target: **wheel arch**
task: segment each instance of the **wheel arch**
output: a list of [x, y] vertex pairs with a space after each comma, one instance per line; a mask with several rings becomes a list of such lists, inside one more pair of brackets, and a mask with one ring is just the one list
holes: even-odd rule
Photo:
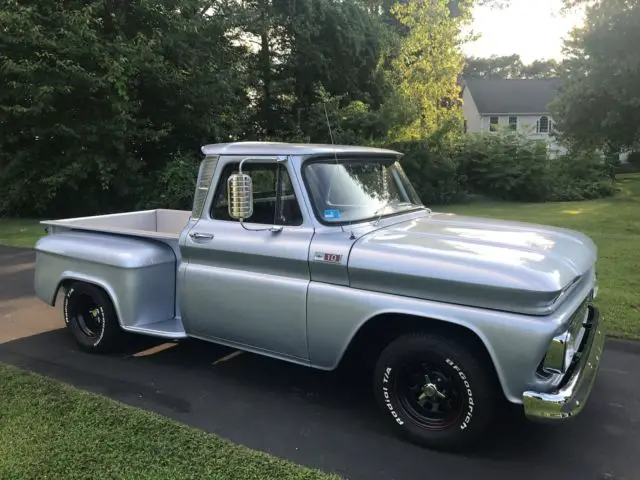
[[55, 306], [56, 300], [61, 289], [65, 292], [73, 284], [77, 282], [89, 284], [102, 290], [110, 299], [116, 313], [120, 327], [123, 328], [122, 318], [120, 311], [120, 307], [116, 301], [117, 297], [113, 288], [109, 284], [98, 278], [75, 272], [64, 272], [61, 277], [56, 288], [53, 298], [52, 306]]
[[491, 369], [494, 377], [504, 396], [507, 397], [504, 376], [498, 367], [497, 356], [484, 335], [474, 326], [461, 322], [413, 313], [394, 311], [386, 311], [374, 314], [368, 318], [354, 331], [338, 361], [338, 366], [349, 359], [361, 356], [364, 349], [365, 356], [370, 355], [376, 358], [385, 346], [403, 334], [414, 332], [436, 333], [461, 341], [477, 352]]

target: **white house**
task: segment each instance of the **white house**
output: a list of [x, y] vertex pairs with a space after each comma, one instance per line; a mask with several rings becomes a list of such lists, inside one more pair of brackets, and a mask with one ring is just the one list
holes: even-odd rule
[[549, 104], [555, 96], [560, 83], [559, 79], [463, 79], [462, 86], [463, 112], [465, 119], [465, 130], [470, 133], [489, 132], [495, 131], [499, 128], [509, 128], [525, 134], [530, 138], [544, 140], [548, 143], [550, 150], [560, 150], [552, 135], [555, 125], [548, 109]]

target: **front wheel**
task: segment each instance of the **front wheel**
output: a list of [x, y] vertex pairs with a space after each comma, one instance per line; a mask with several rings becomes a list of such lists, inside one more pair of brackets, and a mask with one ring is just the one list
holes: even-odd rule
[[490, 369], [466, 344], [438, 335], [416, 333], [402, 336], [390, 343], [383, 351], [376, 364], [374, 381], [375, 393], [378, 403], [398, 434], [415, 443], [432, 448], [445, 449], [458, 449], [469, 445], [478, 439], [488, 428], [492, 420], [495, 401], [495, 383]]

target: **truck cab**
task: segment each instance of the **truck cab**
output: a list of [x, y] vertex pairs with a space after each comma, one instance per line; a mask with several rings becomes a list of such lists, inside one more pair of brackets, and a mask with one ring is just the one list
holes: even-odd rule
[[[347, 263], [350, 250], [357, 237], [374, 228], [384, 203], [383, 172], [396, 176], [397, 180], [408, 192], [392, 192], [403, 202], [402, 207], [390, 207], [387, 212], [423, 214], [426, 210], [402, 173], [396, 152], [344, 147], [338, 151], [325, 147], [313, 146], [286, 147], [276, 144], [259, 144], [257, 151], [245, 150], [238, 156], [233, 149], [214, 146], [204, 148], [205, 157], [194, 205], [203, 205], [192, 217], [181, 240], [183, 271], [179, 294], [183, 321], [191, 334], [203, 338], [214, 338], [264, 353], [326, 368], [335, 368], [340, 358], [323, 353], [323, 347], [308, 343], [307, 301], [312, 282], [349, 287]], [[229, 192], [230, 182], [238, 174], [241, 163], [243, 175], [252, 181], [252, 200], [246, 203], [252, 208], [244, 213], [245, 217], [230, 214], [235, 193]], [[370, 179], [365, 188], [379, 189], [366, 196], [357, 181], [369, 175]], [[275, 150], [272, 155], [265, 154], [270, 148]]]
[[254, 142], [205, 145], [191, 211], [156, 210], [47, 221], [48, 235], [38, 241], [35, 283], [37, 295], [52, 306], [61, 293], [65, 323], [84, 351], [103, 352], [121, 348], [129, 334], [144, 334], [177, 340], [192, 337], [324, 370], [335, 370], [351, 352], [367, 360], [372, 369], [374, 397], [396, 433], [425, 446], [455, 448], [476, 441], [491, 425], [499, 400], [516, 404], [533, 420], [562, 420], [580, 412], [590, 392], [602, 352], [604, 333], [595, 303], [597, 250], [591, 239], [580, 233], [554, 227], [437, 213], [424, 206], [401, 167], [401, 152], [366, 147]]

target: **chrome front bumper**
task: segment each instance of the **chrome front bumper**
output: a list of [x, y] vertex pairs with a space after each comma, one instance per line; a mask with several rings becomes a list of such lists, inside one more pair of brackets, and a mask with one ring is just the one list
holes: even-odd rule
[[587, 323], [587, 331], [582, 342], [582, 347], [579, 351], [579, 356], [558, 389], [552, 392], [546, 393], [527, 391], [523, 392], [523, 402], [525, 414], [531, 420], [553, 421], [566, 419], [576, 415], [582, 410], [589, 396], [597, 374], [604, 346], [605, 336], [601, 323], [600, 313], [595, 306], [590, 306], [590, 314]]

